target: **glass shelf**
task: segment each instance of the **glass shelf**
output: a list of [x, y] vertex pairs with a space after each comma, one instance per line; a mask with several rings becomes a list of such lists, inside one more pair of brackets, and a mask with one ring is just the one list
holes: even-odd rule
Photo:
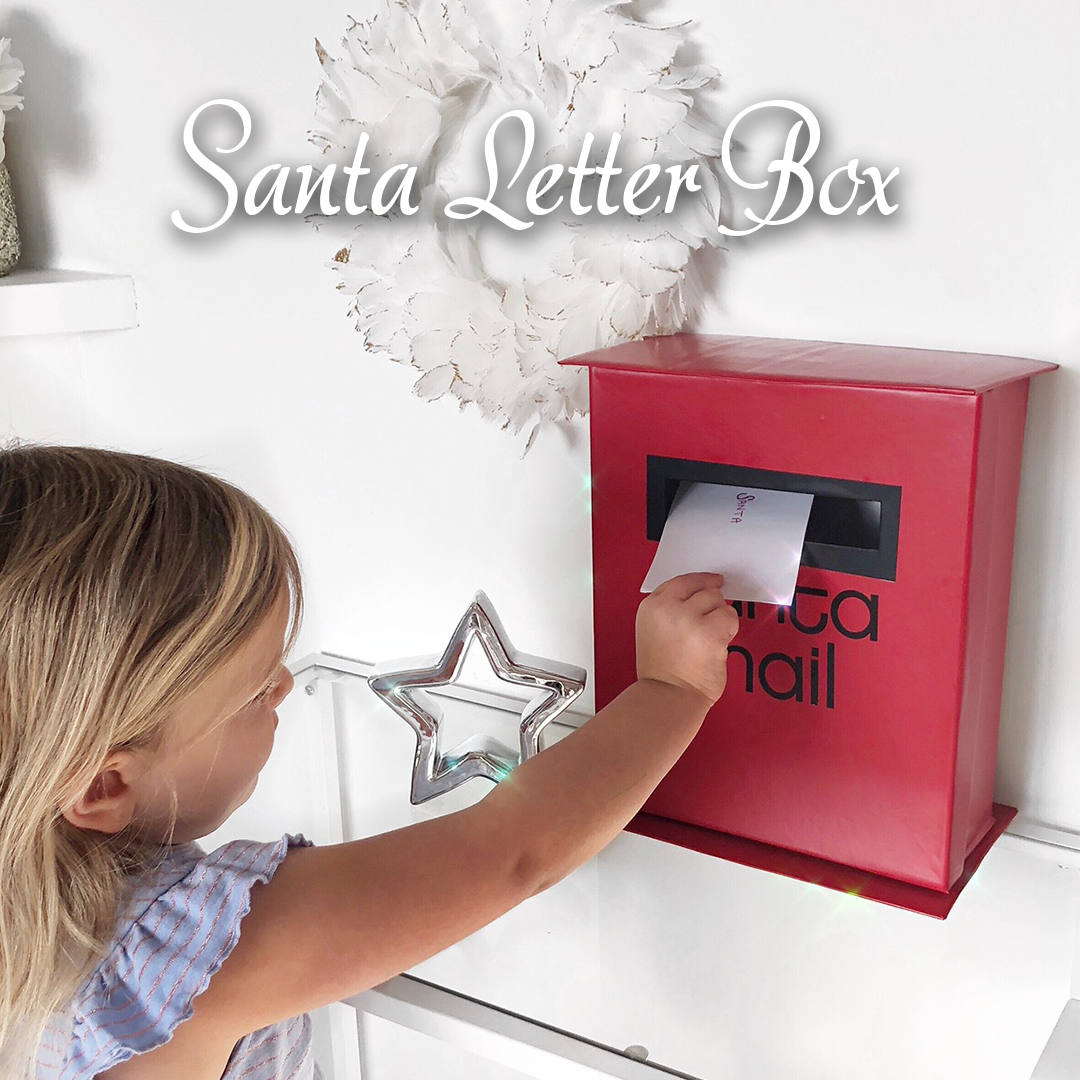
[[[780, 1080], [817, 1075], [838, 1079], [978, 1076], [982, 1080], [1028, 1080], [1075, 990], [1080, 906], [1080, 851], [1008, 832], [995, 843], [946, 920], [935, 919], [624, 832], [601, 853], [561, 882], [407, 973], [427, 984], [619, 1053], [632, 1046], [644, 1047], [657, 1080], [668, 1070], [704, 1080]], [[415, 742], [411, 729], [367, 688], [363, 664], [320, 655], [293, 665], [298, 686], [282, 707], [277, 746], [254, 796], [204, 848], [241, 836], [266, 839], [301, 830], [318, 844], [357, 839], [455, 811], [484, 798], [492, 784], [476, 779], [419, 807], [408, 803]], [[512, 739], [519, 706], [512, 697], [454, 687], [443, 703], [450, 744], [477, 730]], [[570, 735], [574, 728], [553, 722], [544, 743]], [[631, 1075], [620, 1067], [602, 1075]]]

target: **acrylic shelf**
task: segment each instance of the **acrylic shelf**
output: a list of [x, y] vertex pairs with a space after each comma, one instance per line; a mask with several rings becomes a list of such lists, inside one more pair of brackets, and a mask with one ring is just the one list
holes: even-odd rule
[[[877, 1080], [906, 1080], [913, 1076], [978, 1077], [982, 1080], [1075, 1080], [1080, 1036], [1080, 835], [1017, 817], [989, 851], [945, 920], [625, 830], [575, 872], [409, 971], [312, 1017], [319, 1046], [336, 1080], [359, 1078], [362, 1039], [366, 1078], [398, 1073], [368, 1065], [403, 1046], [410, 1055], [473, 1055], [537, 1080], [664, 1080], [668, 1078], [783, 1080], [812, 1074], [842, 1080], [866, 1077], [868, 1061]], [[205, 851], [238, 839], [272, 840], [300, 831], [318, 846], [356, 841], [464, 810], [488, 795], [491, 784], [474, 779], [422, 805], [408, 801], [416, 735], [365, 684], [373, 665], [321, 651], [290, 664], [297, 690], [281, 707], [277, 744], [253, 797], [223, 828], [201, 841]], [[474, 733], [507, 739], [520, 725], [520, 696], [456, 684], [431, 691], [445, 708], [450, 743]], [[550, 745], [589, 719], [566, 711], [545, 730]], [[439, 1061], [411, 1075], [452, 1075]], [[510, 1075], [462, 1068], [453, 1076]], [[646, 1049], [645, 1061], [626, 1055]]]
[[0, 279], [0, 337], [125, 329], [137, 326], [137, 310], [134, 281], [130, 276], [71, 270], [16, 269]]

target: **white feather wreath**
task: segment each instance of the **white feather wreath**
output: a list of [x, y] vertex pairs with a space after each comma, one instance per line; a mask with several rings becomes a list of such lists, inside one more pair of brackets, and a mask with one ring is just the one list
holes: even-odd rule
[[[526, 451], [542, 425], [569, 420], [587, 410], [584, 370], [557, 366], [557, 360], [626, 340], [677, 331], [696, 312], [703, 289], [702, 256], [718, 246], [719, 187], [713, 162], [720, 153], [719, 136], [703, 116], [702, 93], [718, 76], [710, 66], [681, 64], [687, 24], [660, 27], [638, 20], [631, 4], [601, 0], [555, 0], [495, 6], [474, 18], [475, 6], [438, 0], [370, 0], [367, 15], [349, 26], [337, 58], [315, 42], [324, 77], [316, 98], [316, 127], [310, 138], [328, 157], [348, 163], [362, 131], [370, 135], [366, 164], [375, 176], [395, 163], [416, 164], [419, 208], [415, 214], [366, 215], [349, 221], [354, 234], [330, 261], [366, 348], [422, 371], [413, 390], [431, 400], [449, 393], [515, 433], [532, 423]], [[587, 132], [605, 149], [612, 132], [620, 133], [619, 159], [626, 172], [650, 161], [699, 166], [701, 194], [682, 194], [673, 213], [545, 218], [523, 234], [492, 220], [450, 221], [442, 210], [457, 195], [484, 195], [488, 185], [479, 172], [485, 133], [494, 119], [511, 109], [527, 109], [536, 120], [539, 163], [574, 162]]]

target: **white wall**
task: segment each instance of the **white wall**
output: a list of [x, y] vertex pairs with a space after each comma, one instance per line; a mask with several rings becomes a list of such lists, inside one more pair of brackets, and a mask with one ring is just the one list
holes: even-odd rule
[[[194, 0], [175, 8], [126, 0], [0, 4], [0, 26], [27, 67], [25, 112], [8, 115], [8, 160], [19, 200], [28, 264], [127, 272], [136, 278], [141, 326], [135, 331], [0, 342], [0, 432], [61, 442], [87, 442], [177, 458], [217, 471], [253, 491], [295, 534], [307, 572], [310, 612], [297, 655], [320, 649], [371, 660], [437, 651], [476, 587], [488, 591], [518, 647], [592, 667], [587, 421], [569, 436], [544, 434], [524, 461], [521, 442], [449, 402], [423, 403], [411, 396], [409, 371], [363, 355], [327, 262], [336, 245], [301, 222], [251, 218], [202, 237], [182, 236], [168, 221], [173, 208], [196, 208], [205, 183], [183, 155], [180, 132], [191, 109], [216, 96], [247, 103], [255, 120], [252, 161], [309, 160], [307, 137], [319, 75], [312, 39], [335, 46], [353, 9], [341, 2], [234, 4]], [[1058, 361], [1064, 370], [1035, 382], [1031, 403], [1017, 551], [997, 797], [1046, 822], [1080, 830], [1077, 628], [1080, 502], [1070, 496], [1080, 459], [1077, 434], [1080, 321], [1077, 314], [1076, 83], [1073, 64], [1080, 14], [1072, 1], [873, 5], [846, 0], [671, 1], [662, 11], [699, 20], [706, 58], [723, 72], [722, 121], [754, 101], [789, 97], [813, 108], [825, 129], [820, 159], [900, 167], [901, 210], [889, 218], [824, 219], [819, 215], [729, 242], [725, 270], [697, 330], [1001, 352]]]

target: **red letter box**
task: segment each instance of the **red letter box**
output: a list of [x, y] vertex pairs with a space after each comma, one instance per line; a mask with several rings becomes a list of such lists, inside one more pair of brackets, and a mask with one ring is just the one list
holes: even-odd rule
[[741, 603], [741, 627], [729, 655], [728, 691], [630, 828], [676, 843], [942, 917], [1013, 811], [992, 802], [1016, 507], [1029, 377], [1057, 365], [1015, 358], [831, 343], [681, 334], [622, 344], [565, 361], [588, 366], [590, 385], [596, 705], [602, 707], [635, 679], [634, 622], [643, 580], [680, 481], [808, 492], [814, 496], [794, 601], [789, 607]]

